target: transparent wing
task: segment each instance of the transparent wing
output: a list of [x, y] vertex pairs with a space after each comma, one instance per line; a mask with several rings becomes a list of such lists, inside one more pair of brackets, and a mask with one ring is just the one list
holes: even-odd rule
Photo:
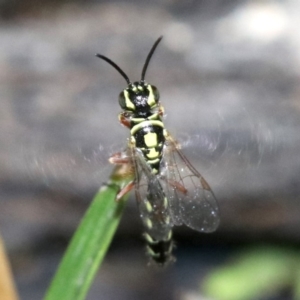
[[170, 208], [168, 204], [168, 201], [164, 193], [163, 188], [159, 180], [157, 175], [151, 173], [151, 169], [144, 158], [143, 154], [137, 149], [133, 148], [132, 151], [133, 162], [135, 166], [136, 178], [135, 187], [137, 203], [140, 211], [140, 215], [147, 230], [151, 237], [157, 240], [164, 240], [166, 238], [174, 224], [171, 222], [170, 215]]
[[166, 140], [166, 147], [161, 165], [161, 178], [168, 200], [169, 198], [171, 222], [176, 225], [180, 225], [183, 223], [195, 230], [205, 232], [212, 232], [218, 227], [219, 221], [218, 205], [215, 197], [209, 185], [199, 172], [193, 167], [179, 149], [178, 145], [168, 133]]

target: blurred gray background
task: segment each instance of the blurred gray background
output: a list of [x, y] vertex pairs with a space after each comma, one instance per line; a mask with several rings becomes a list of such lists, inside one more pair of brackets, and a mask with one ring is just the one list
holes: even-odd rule
[[221, 224], [217, 232], [209, 235], [200, 234], [186, 228], [175, 228], [177, 264], [161, 273], [146, 267], [142, 236], [143, 230], [133, 195], [129, 201], [115, 240], [91, 291], [88, 299], [154, 299], [195, 299], [190, 295], [198, 294], [200, 281], [210, 270], [226, 260], [232, 251], [242, 246], [263, 243], [298, 245], [300, 241], [300, 204], [299, 200], [300, 148], [299, 128], [300, 122], [299, 82], [300, 58], [300, 2], [295, 0], [281, 1], [227, 1], [223, 0], [181, 1], [172, 0], [152, 1], [22, 1], [14, 0], [0, 3], [0, 197], [0, 229], [7, 246], [22, 299], [41, 299], [54, 273], [65, 247], [99, 186], [106, 181], [112, 168], [107, 161], [110, 155], [124, 148], [130, 132], [118, 123], [118, 95], [126, 85], [125, 81], [111, 66], [95, 57], [95, 53], [104, 54], [117, 63], [133, 81], [139, 80], [144, 61], [153, 43], [160, 35], [164, 36], [149, 65], [146, 80], [158, 87], [166, 113], [166, 127], [181, 143], [185, 154], [211, 185], [219, 201]]

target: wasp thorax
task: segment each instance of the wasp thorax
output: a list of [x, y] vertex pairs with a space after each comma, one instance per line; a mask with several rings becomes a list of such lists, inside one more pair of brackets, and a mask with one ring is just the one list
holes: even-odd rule
[[159, 101], [159, 92], [155, 86], [140, 82], [135, 82], [130, 84], [127, 88], [120, 93], [119, 99], [119, 103], [122, 109], [127, 111], [131, 111], [142, 115], [151, 113], [151, 110], [156, 107]]

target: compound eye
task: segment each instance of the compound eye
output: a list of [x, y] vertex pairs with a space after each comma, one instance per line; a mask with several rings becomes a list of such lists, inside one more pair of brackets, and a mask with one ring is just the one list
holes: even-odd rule
[[151, 86], [153, 93], [156, 104], [158, 102], [160, 97], [159, 92], [157, 88], [155, 86], [151, 85]]
[[132, 99], [132, 94], [131, 96], [130, 90], [125, 89], [125, 90], [122, 91], [119, 96], [119, 104], [123, 110], [129, 111], [133, 111], [135, 110], [135, 106]]
[[119, 104], [121, 107], [121, 108], [125, 110], [126, 108], [126, 102], [124, 92], [123, 90], [119, 95]]

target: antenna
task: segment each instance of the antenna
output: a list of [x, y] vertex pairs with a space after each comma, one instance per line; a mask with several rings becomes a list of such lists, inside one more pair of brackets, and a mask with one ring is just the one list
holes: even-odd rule
[[164, 36], [160, 36], [154, 44], [151, 49], [146, 59], [142, 72], [141, 78], [141, 82], [144, 82], [145, 80], [145, 76], [149, 62], [156, 48], [163, 37]]
[[129, 86], [131, 83], [131, 82], [129, 78], [123, 70], [115, 63], [111, 60], [105, 56], [100, 54], [96, 54], [97, 57], [104, 60], [105, 61], [115, 68], [122, 76], [126, 81]]

